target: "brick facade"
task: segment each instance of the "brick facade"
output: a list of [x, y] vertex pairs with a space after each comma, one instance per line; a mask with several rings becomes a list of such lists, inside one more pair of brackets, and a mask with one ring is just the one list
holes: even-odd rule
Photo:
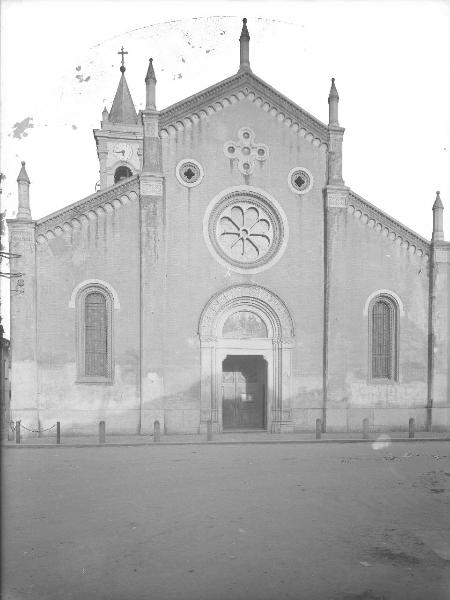
[[[449, 428], [450, 244], [442, 240], [426, 241], [349, 190], [342, 180], [342, 131], [337, 122], [337, 91], [330, 92], [330, 126], [324, 125], [255, 76], [246, 64], [246, 36], [241, 42], [244, 60], [237, 75], [158, 113], [151, 104], [155, 80], [152, 66], [147, 75], [147, 109], [131, 124], [112, 122], [104, 110], [101, 129], [95, 131], [101, 171], [101, 191], [36, 222], [23, 213], [10, 222], [10, 251], [21, 255], [12, 261], [12, 269], [23, 273], [22, 285], [11, 290], [12, 415], [31, 428], [46, 427], [59, 420], [66, 432], [96, 432], [98, 421], [106, 420], [109, 433], [150, 433], [156, 418], [167, 433], [199, 432], [211, 417], [215, 428], [221, 430], [221, 360], [231, 353], [263, 356], [268, 365], [265, 426], [273, 431], [313, 430], [318, 417], [329, 431], [359, 430], [366, 416], [373, 430], [407, 429], [409, 417], [415, 417], [418, 428]], [[270, 208], [273, 198], [285, 238], [272, 263], [260, 269], [233, 269], [211, 251], [205, 214], [233, 190], [259, 193]], [[79, 379], [77, 363], [80, 359], [78, 290], [89, 284], [104, 286], [111, 298], [112, 373], [109, 381], [89, 382]], [[398, 306], [398, 375], [393, 381], [370, 380], [369, 357], [370, 301], [379, 293], [391, 294]], [[223, 340], [215, 324], [232, 304], [239, 310], [239, 293], [243, 304], [267, 321], [272, 339]], [[226, 141], [238, 142], [241, 128], [248, 128], [269, 155], [246, 168], [223, 149]], [[198, 185], [185, 185], [177, 169], [184, 160], [200, 167], [202, 178]], [[288, 176], [297, 166], [312, 175], [312, 188], [298, 194]], [[134, 176], [114, 184], [114, 170], [119, 166], [128, 166]], [[210, 302], [210, 326], [210, 334], [201, 336], [202, 319]]]

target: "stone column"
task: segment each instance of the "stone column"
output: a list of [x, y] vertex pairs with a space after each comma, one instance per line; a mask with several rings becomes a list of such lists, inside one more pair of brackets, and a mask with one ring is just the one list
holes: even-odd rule
[[427, 416], [427, 430], [448, 430], [450, 426], [450, 382], [448, 374], [450, 369], [450, 243], [444, 240], [443, 221], [443, 204], [437, 191], [436, 200], [433, 206], [433, 232], [430, 252], [429, 319], [428, 379]]
[[11, 272], [20, 273], [19, 277], [11, 279], [10, 294], [11, 368], [11, 416], [15, 421], [20, 420], [29, 429], [39, 429], [37, 353], [37, 307], [35, 221], [14, 219], [7, 221], [9, 230], [9, 251], [13, 254], [19, 256], [11, 258], [10, 264]]
[[339, 126], [338, 117], [338, 108], [339, 98], [333, 78], [328, 100], [329, 106], [327, 179], [327, 185], [324, 190], [324, 298], [323, 327], [323, 397], [322, 420], [322, 431], [326, 433], [327, 425], [328, 379], [329, 368], [330, 306], [332, 295], [332, 268], [334, 259], [339, 260], [334, 247], [334, 238], [339, 229], [339, 223], [347, 209], [347, 204], [349, 188], [345, 186], [342, 174], [342, 148], [343, 136], [345, 129]]
[[159, 135], [159, 112], [155, 109], [154, 100], [156, 79], [151, 60], [145, 81], [147, 105], [142, 113], [143, 133], [143, 168], [140, 178], [140, 319], [140, 355], [141, 433], [148, 431], [155, 414], [160, 414], [163, 408], [165, 387], [164, 378], [164, 333], [166, 297], [165, 219], [165, 190], [161, 161], [161, 141]]

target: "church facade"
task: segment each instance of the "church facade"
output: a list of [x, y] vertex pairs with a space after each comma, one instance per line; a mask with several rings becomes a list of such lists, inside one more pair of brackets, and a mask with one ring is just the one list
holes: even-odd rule
[[274, 432], [313, 431], [319, 418], [323, 431], [358, 431], [366, 417], [373, 432], [406, 429], [412, 416], [421, 430], [450, 428], [450, 243], [443, 240], [443, 206], [438, 192], [433, 208], [433, 240], [424, 239], [346, 187], [342, 175], [343, 130], [338, 121], [339, 98], [333, 79], [329, 96], [329, 124], [322, 123], [255, 75], [250, 68], [248, 31], [245, 19], [240, 38], [240, 67], [236, 74], [159, 112], [155, 104], [156, 78], [151, 59], [146, 76], [146, 108], [137, 114], [126, 80], [122, 54], [121, 78], [111, 110], [104, 109], [100, 128], [94, 131], [100, 166], [100, 191], [37, 221], [31, 219], [29, 184], [24, 162], [18, 178], [19, 208], [16, 218], [8, 221], [13, 271], [23, 273], [11, 286], [11, 418], [31, 429], [45, 429], [59, 420], [65, 433], [94, 433], [103, 419], [109, 433], [150, 434], [157, 419], [166, 433], [204, 432], [210, 419], [214, 431], [263, 430]]

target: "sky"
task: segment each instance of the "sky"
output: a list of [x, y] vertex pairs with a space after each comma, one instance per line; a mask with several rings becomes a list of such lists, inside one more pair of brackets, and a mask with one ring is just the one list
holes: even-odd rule
[[[100, 174], [92, 130], [100, 126], [102, 107], [110, 108], [119, 81], [120, 47], [125, 46], [128, 83], [137, 109], [142, 108], [145, 100], [144, 79], [149, 57], [153, 57], [157, 78], [157, 106], [161, 109], [237, 72], [239, 64], [239, 39], [242, 17], [248, 17], [251, 68], [257, 75], [322, 121], [327, 123], [330, 77], [335, 77], [340, 97], [339, 120], [345, 131], [343, 147], [343, 177], [351, 189], [427, 239], [431, 237], [433, 203], [438, 189], [447, 208], [443, 224], [450, 240], [450, 87], [448, 61], [450, 54], [450, 2], [442, 0], [390, 1], [272, 1], [184, 2], [84, 0], [71, 1], [3, 0], [1, 6], [1, 138], [2, 205], [10, 219], [17, 211], [17, 176], [24, 159], [29, 177], [32, 215], [35, 220], [93, 193]], [[2, 308], [7, 311], [4, 285]]]

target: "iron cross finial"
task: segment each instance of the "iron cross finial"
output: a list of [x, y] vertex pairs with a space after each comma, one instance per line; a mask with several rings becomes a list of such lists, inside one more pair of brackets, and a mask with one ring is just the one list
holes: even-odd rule
[[123, 74], [125, 72], [124, 59], [124, 55], [129, 53], [126, 51], [124, 51], [124, 48], [122, 44], [121, 51], [120, 51], [117, 53], [121, 55], [121, 65], [120, 70]]

